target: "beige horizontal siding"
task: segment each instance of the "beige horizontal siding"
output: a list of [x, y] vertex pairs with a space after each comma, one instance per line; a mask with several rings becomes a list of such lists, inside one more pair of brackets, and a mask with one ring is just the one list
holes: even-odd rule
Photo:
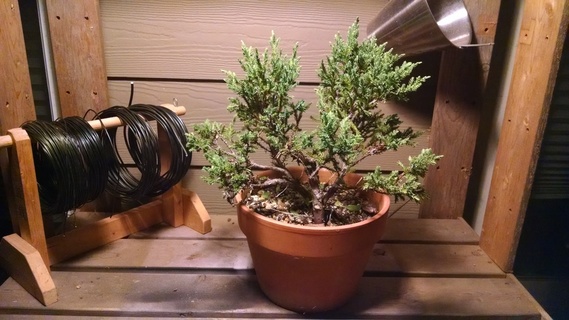
[[[236, 96], [222, 83], [188, 82], [135, 81], [134, 86], [134, 96], [133, 103], [152, 103], [157, 104], [172, 103], [173, 99], [177, 100], [178, 105], [185, 106], [188, 113], [185, 118], [187, 126], [207, 119], [219, 121], [228, 121], [229, 114], [226, 108], [228, 104], [228, 98]], [[419, 130], [425, 130], [430, 127], [432, 118], [432, 104], [425, 103], [425, 99], [429, 100], [430, 92], [424, 92], [423, 94], [407, 102], [392, 102], [384, 103], [380, 107], [385, 114], [398, 113], [405, 126], [410, 126]], [[129, 99], [130, 81], [108, 81], [110, 105], [126, 105]], [[297, 99], [303, 99], [313, 105], [307, 113], [315, 115], [317, 98], [315, 92], [316, 86], [310, 85], [300, 85], [291, 94]]]
[[[179, 104], [186, 107], [187, 113], [182, 118], [190, 130], [194, 124], [202, 122], [207, 119], [224, 123], [229, 123], [233, 116], [226, 110], [227, 100], [231, 93], [223, 83], [183, 83], [161, 82], [136, 82], [133, 103], [151, 103], [158, 104], [171, 101], [175, 97]], [[417, 141], [417, 146], [401, 148], [398, 152], [388, 152], [382, 155], [371, 157], [363, 161], [357, 168], [361, 170], [372, 170], [379, 164], [383, 170], [399, 170], [398, 161], [406, 162], [408, 157], [417, 153], [423, 148], [428, 147], [428, 131], [431, 120], [431, 108], [419, 105], [415, 102], [406, 104], [387, 103], [382, 106], [383, 112], [388, 114], [397, 112], [404, 122], [404, 127], [410, 126], [425, 132]], [[109, 81], [109, 94], [112, 105], [127, 105], [129, 97], [130, 83], [126, 81]], [[308, 116], [316, 114], [314, 86], [299, 86], [294, 94], [299, 99], [303, 99], [314, 104], [303, 120], [303, 125], [308, 130], [315, 129], [315, 124]], [[191, 164], [199, 166], [208, 164], [201, 154], [196, 153]], [[257, 161], [268, 161], [268, 157], [262, 153], [252, 157]], [[122, 139], [118, 139], [119, 145]]]
[[358, 16], [361, 21], [361, 37], [365, 37], [365, 26], [384, 6], [387, 1], [369, 0], [354, 1], [336, 0], [288, 0], [254, 1], [250, 0], [230, 1], [223, 0], [167, 1], [159, 0], [131, 1], [100, 0], [100, 4], [105, 53], [108, 76], [113, 77], [119, 76], [199, 79], [222, 79], [221, 69], [235, 70], [239, 69], [237, 61], [241, 54], [240, 49], [241, 39], [248, 45], [265, 48], [272, 30], [281, 38], [282, 49], [289, 49], [298, 41], [303, 70], [301, 81], [317, 81], [315, 70], [329, 50], [329, 45], [338, 31], [345, 32]]
[[[221, 81], [224, 77], [222, 69], [240, 71], [238, 60], [241, 56], [240, 46], [242, 40], [248, 45], [264, 49], [273, 30], [281, 40], [281, 46], [288, 54], [294, 44], [298, 42], [302, 68], [300, 80], [303, 84], [294, 91], [295, 97], [315, 103], [314, 89], [318, 81], [316, 70], [330, 50], [330, 43], [339, 31], [343, 36], [356, 17], [360, 18], [360, 38], [364, 40], [367, 23], [377, 15], [388, 1], [384, 0], [369, 0], [355, 1], [337, 0], [291, 1], [219, 0], [202, 1], [196, 0], [171, 1], [155, 0], [134, 1], [99, 0], [107, 73], [109, 77], [109, 93], [111, 105], [127, 105], [129, 97], [130, 80], [135, 80], [134, 103], [162, 104], [176, 101], [187, 108], [187, 114], [181, 117], [189, 128], [206, 119], [227, 123], [231, 121], [231, 115], [226, 111], [227, 100], [232, 94]], [[425, 59], [416, 74], [433, 76], [408, 103], [386, 103], [381, 106], [385, 114], [398, 113], [404, 122], [404, 127], [410, 126], [425, 132], [418, 140], [416, 148], [408, 147], [368, 159], [358, 166], [359, 171], [373, 170], [378, 164], [384, 170], [398, 170], [397, 161], [406, 162], [409, 155], [415, 154], [429, 145], [429, 136], [440, 55], [426, 55], [414, 59]], [[201, 154], [195, 152], [192, 168], [184, 180], [184, 187], [198, 192], [210, 214], [228, 214], [235, 210], [222, 199], [218, 188], [205, 184], [200, 178], [203, 172], [199, 169], [207, 163]], [[401, 217], [416, 217], [419, 205], [408, 203], [396, 214]], [[308, 117], [316, 112], [314, 107], [305, 117], [303, 124], [308, 131], [316, 126]], [[260, 162], [269, 160], [264, 154], [255, 154], [254, 159]], [[121, 154], [126, 154], [118, 138]], [[403, 203], [397, 203], [393, 208], [399, 207]]]

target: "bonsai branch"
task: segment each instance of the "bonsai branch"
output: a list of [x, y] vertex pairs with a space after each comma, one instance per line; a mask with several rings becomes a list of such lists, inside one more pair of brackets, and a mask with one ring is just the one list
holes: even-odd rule
[[256, 170], [272, 170], [279, 173], [287, 178], [287, 182], [293, 180], [293, 178], [289, 171], [284, 168], [276, 166], [264, 165], [262, 165], [252, 161], [250, 161], [250, 165], [251, 169]]
[[[348, 31], [346, 39], [338, 34], [331, 44], [331, 55], [323, 59], [317, 72], [320, 79], [316, 92], [318, 115], [310, 118], [317, 122], [316, 129], [310, 131], [301, 129], [301, 119], [310, 105], [303, 100], [295, 101], [290, 91], [297, 86], [300, 67], [297, 51], [298, 45], [293, 46], [292, 55], [288, 56], [278, 47], [279, 42], [273, 33], [269, 42], [270, 47], [263, 51], [242, 45], [242, 58], [238, 61], [246, 76], [239, 78], [235, 72], [225, 71], [227, 87], [236, 95], [229, 99], [228, 110], [235, 115], [232, 123], [242, 123], [241, 129], [210, 122], [194, 126], [194, 132], [188, 135], [188, 150], [203, 151], [211, 166], [204, 169], [207, 173], [206, 181], [221, 185], [227, 198], [243, 189], [264, 189], [263, 198], [293, 197], [300, 203], [303, 211], [310, 205], [313, 211], [302, 213], [313, 217], [309, 220], [317, 223], [326, 222], [329, 214], [336, 215], [335, 223], [348, 223], [366, 215], [356, 211], [353, 202], [339, 206], [342, 210], [332, 213], [338, 207], [336, 202], [349, 201], [342, 197], [358, 195], [353, 186], [347, 184], [343, 179], [366, 159], [412, 143], [420, 134], [410, 129], [400, 130], [401, 121], [396, 114], [385, 115], [380, 109], [382, 100], [406, 100], [409, 93], [417, 90], [428, 77], [410, 75], [418, 63], [400, 62], [401, 57], [369, 38], [359, 43], [359, 26], [357, 20]], [[412, 159], [407, 167], [402, 165], [402, 170], [386, 174], [378, 166], [364, 177], [356, 187], [394, 195], [396, 199], [403, 197], [420, 200], [425, 192], [420, 182], [428, 167], [441, 158], [428, 149]], [[266, 152], [271, 159], [267, 163], [258, 163], [250, 158], [256, 150]], [[255, 176], [253, 170], [273, 170], [272, 176], [261, 178]], [[333, 178], [325, 182], [321, 173], [324, 168], [334, 172]], [[298, 178], [290, 165], [302, 166], [302, 177]], [[294, 213], [301, 209], [291, 208]]]
[[278, 185], [288, 185], [292, 182], [291, 181], [287, 179], [277, 178], [271, 178], [266, 180], [261, 183], [254, 183], [250, 185], [253, 189], [267, 189], [271, 187], [274, 187]]

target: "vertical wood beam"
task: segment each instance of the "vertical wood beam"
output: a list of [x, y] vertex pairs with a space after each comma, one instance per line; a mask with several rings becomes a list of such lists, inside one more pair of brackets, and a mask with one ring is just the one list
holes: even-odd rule
[[22, 24], [20, 20], [20, 11], [17, 0], [12, 1], [2, 1], [0, 4], [0, 42], [2, 45], [0, 52], [0, 77], [0, 135], [5, 135], [9, 129], [15, 128], [27, 120], [32, 120], [36, 118], [36, 111], [34, 107], [34, 100], [32, 96], [32, 85], [30, 81], [30, 73], [28, 69], [28, 61], [26, 55], [26, 47], [24, 41], [24, 34], [22, 30]]
[[569, 0], [533, 0], [525, 2], [522, 15], [522, 22], [511, 83], [502, 126], [481, 236], [480, 245], [493, 260], [506, 272], [511, 272], [533, 182], [533, 178], [548, 114], [563, 45], [567, 32], [569, 16]]
[[37, 250], [44, 261], [46, 266], [50, 265], [41, 210], [39, 195], [32, 151], [30, 140], [25, 130], [18, 128], [7, 130], [13, 140], [13, 144], [9, 151], [9, 157], [11, 177], [11, 185], [9, 186], [13, 191], [12, 196], [13, 208], [15, 213], [12, 217], [18, 222], [20, 236]]
[[[182, 197], [182, 188], [181, 183], [177, 183], [162, 195], [163, 210], [162, 211], [164, 221], [173, 227], [177, 227], [184, 224], [183, 206]], [[167, 134], [164, 128], [159, 124], [157, 124], [157, 129], [160, 152], [161, 175], [166, 174], [170, 168], [173, 160], [172, 157], [172, 151], [170, 148], [170, 142]]]
[[[424, 183], [430, 197], [423, 202], [420, 208], [419, 217], [424, 218], [457, 218], [463, 215], [469, 181], [479, 125], [479, 121], [492, 53], [493, 45], [474, 48], [457, 49], [453, 48], [447, 49], [443, 53], [435, 102], [431, 130], [431, 148], [438, 154], [443, 154], [444, 158], [440, 160], [436, 168], [431, 169], [425, 178]], [[465, 0], [464, 2], [470, 17], [474, 34], [474, 43], [482, 44], [493, 43], [496, 31], [500, 2], [495, 0]]]
[[162, 202], [162, 213], [164, 222], [168, 223], [171, 227], [176, 227], [180, 226], [184, 224], [184, 215], [182, 187], [180, 182], [172, 187], [161, 196]]
[[78, 0], [74, 1], [62, 0], [47, 0], [47, 7], [49, 26], [55, 66], [61, 112], [61, 117], [72, 116], [81, 116], [90, 109], [100, 111], [107, 108], [109, 103], [102, 37], [99, 13], [99, 0]]
[[[33, 99], [24, 39], [20, 15], [19, 5], [17, 0], [0, 1], [0, 42], [1, 46], [0, 53], [0, 135], [5, 135], [9, 129], [16, 128], [26, 121], [36, 119], [36, 114]], [[14, 232], [19, 232], [19, 227], [17, 221], [16, 210], [11, 188], [10, 172], [8, 170], [8, 157], [3, 149], [0, 155], [0, 166], [10, 212], [12, 217], [12, 227]]]
[[18, 1], [0, 1], [0, 42], [2, 46], [0, 54], [0, 135], [5, 135], [9, 129], [17, 127], [27, 120], [32, 120], [36, 118], [35, 108], [33, 102], [31, 83], [29, 75], [28, 65], [19, 8]]

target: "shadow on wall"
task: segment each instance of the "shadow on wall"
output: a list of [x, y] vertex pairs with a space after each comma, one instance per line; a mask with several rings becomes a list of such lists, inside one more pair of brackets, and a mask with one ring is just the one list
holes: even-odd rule
[[569, 199], [530, 199], [516, 257], [514, 268], [514, 274], [532, 295], [554, 319], [569, 319], [569, 203]]

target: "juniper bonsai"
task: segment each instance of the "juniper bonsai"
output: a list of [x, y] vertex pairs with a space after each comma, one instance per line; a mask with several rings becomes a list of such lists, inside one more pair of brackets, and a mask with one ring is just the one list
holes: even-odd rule
[[[397, 150], [402, 146], [411, 145], [420, 134], [411, 128], [400, 129], [402, 123], [397, 114], [386, 115], [379, 110], [379, 102], [391, 100], [406, 100], [409, 93], [417, 90], [428, 76], [410, 76], [417, 63], [401, 61], [402, 55], [394, 54], [383, 45], [377, 45], [375, 38], [358, 42], [359, 24], [357, 20], [348, 30], [346, 40], [337, 34], [331, 46], [331, 55], [322, 62], [318, 70], [320, 84], [316, 90], [318, 112], [316, 129], [307, 131], [301, 128], [301, 120], [309, 106], [304, 100], [293, 100], [291, 92], [298, 84], [300, 67], [296, 44], [290, 57], [279, 48], [279, 40], [273, 33], [269, 40], [270, 47], [261, 52], [242, 43], [242, 59], [238, 61], [245, 74], [241, 80], [234, 72], [225, 71], [227, 87], [237, 95], [229, 99], [228, 111], [234, 114], [233, 122], [226, 125], [209, 121], [195, 125], [187, 140], [187, 149], [202, 152], [210, 165], [204, 168], [206, 182], [218, 185], [225, 197], [231, 204], [240, 190], [250, 190], [245, 202], [259, 213], [296, 223], [322, 223], [345, 224], [361, 220], [376, 213], [373, 208], [357, 198], [362, 189], [393, 195], [396, 201], [407, 198], [418, 201], [425, 197], [425, 191], [419, 179], [425, 175], [428, 168], [441, 157], [424, 148], [417, 156], [410, 157], [407, 165], [399, 163], [401, 169], [387, 174], [378, 166], [374, 171], [364, 175], [358, 189], [346, 185], [342, 178], [366, 158]], [[293, 177], [287, 168], [292, 165], [302, 166], [309, 183], [302, 183]], [[339, 178], [327, 183], [319, 183], [319, 170], [324, 168], [335, 172]], [[250, 157], [254, 152], [266, 152], [270, 158], [269, 163], [259, 163]], [[281, 175], [277, 178], [256, 177], [257, 170], [274, 170]]]

